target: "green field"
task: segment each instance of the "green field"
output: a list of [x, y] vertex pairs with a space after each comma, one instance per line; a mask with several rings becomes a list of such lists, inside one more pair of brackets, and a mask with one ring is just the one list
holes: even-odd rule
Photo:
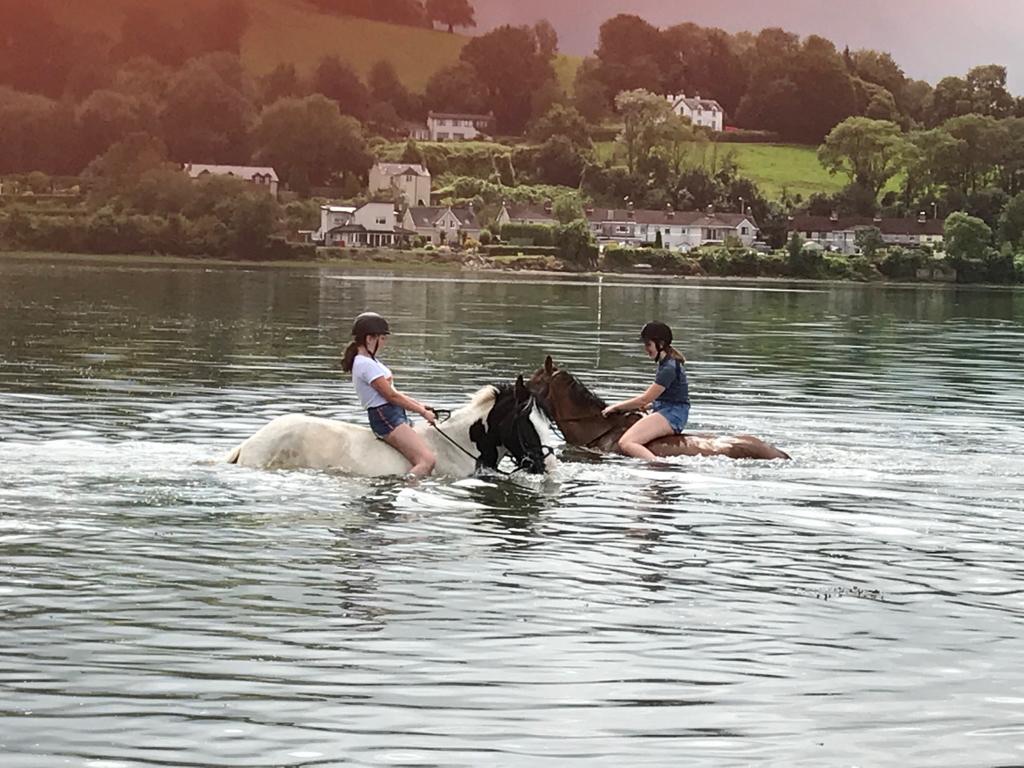
[[[721, 143], [708, 145], [702, 153], [706, 167], [718, 167], [727, 155], [732, 154], [742, 175], [754, 181], [765, 196], [771, 199], [779, 199], [785, 189], [790, 195], [800, 194], [805, 197], [818, 192], [831, 193], [841, 190], [846, 183], [846, 177], [839, 175], [831, 175], [818, 161], [815, 148], [795, 145], [747, 143]], [[621, 148], [614, 142], [603, 142], [596, 145], [598, 157], [602, 160], [622, 161]]]
[[[292, 63], [306, 73], [324, 56], [333, 54], [348, 62], [364, 76], [377, 61], [385, 59], [391, 62], [407, 87], [419, 92], [433, 73], [457, 60], [462, 48], [470, 38], [462, 35], [321, 13], [302, 0], [245, 0], [250, 12], [250, 25], [243, 41], [242, 58], [254, 74], [265, 73], [281, 63]], [[139, 0], [41, 0], [41, 4], [50, 7], [61, 22], [76, 29], [100, 32], [112, 39], [117, 39], [125, 7], [137, 4]], [[560, 56], [555, 68], [564, 87], [570, 86], [580, 60], [576, 57]], [[175, 3], [160, 3], [161, 12], [179, 20], [203, 0], [180, 0]]]

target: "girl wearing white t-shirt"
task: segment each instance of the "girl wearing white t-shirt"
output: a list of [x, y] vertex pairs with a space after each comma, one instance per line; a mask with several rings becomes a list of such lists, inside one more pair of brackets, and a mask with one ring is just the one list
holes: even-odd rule
[[424, 438], [412, 429], [406, 410], [416, 412], [433, 425], [435, 418], [434, 413], [417, 401], [394, 389], [392, 372], [375, 357], [385, 345], [390, 332], [388, 321], [376, 313], [366, 312], [356, 318], [352, 330], [353, 340], [345, 350], [342, 365], [343, 370], [351, 373], [362, 406], [367, 410], [370, 426], [375, 435], [401, 452], [413, 464], [409, 473], [419, 478], [428, 475], [435, 469], [436, 457]]

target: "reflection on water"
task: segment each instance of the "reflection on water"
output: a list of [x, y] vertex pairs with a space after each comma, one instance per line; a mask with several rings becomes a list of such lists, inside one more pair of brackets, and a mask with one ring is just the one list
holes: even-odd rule
[[[334, 270], [170, 269], [0, 261], [0, 748], [5, 766], [274, 765], [379, 764], [424, 765], [661, 765], [832, 764], [1015, 764], [1024, 763], [1022, 589], [1024, 294], [1007, 291], [862, 287], [756, 287], [574, 280], [451, 280], [393, 275], [349, 276]], [[688, 458], [655, 468], [567, 451], [558, 473], [544, 480], [431, 479], [418, 486], [308, 472], [263, 473], [222, 465], [216, 459], [272, 416], [295, 411], [358, 420], [358, 404], [337, 363], [351, 317], [369, 306], [387, 312], [399, 332], [387, 354], [402, 387], [430, 402], [458, 406], [479, 386], [532, 370], [548, 352], [610, 399], [640, 391], [652, 373], [632, 341], [641, 322], [659, 315], [680, 329], [691, 372], [694, 428], [759, 434], [795, 455], [789, 464]]]

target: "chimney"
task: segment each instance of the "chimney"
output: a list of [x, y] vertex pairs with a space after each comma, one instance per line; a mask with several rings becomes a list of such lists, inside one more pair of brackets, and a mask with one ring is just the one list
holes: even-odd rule
[[668, 219], [674, 219], [675, 212], [673, 207], [671, 203], [666, 205], [666, 214]]
[[635, 217], [634, 205], [632, 201], [627, 203], [627, 217], [630, 219], [634, 219]]
[[873, 223], [876, 225], [881, 224], [882, 220], [880, 216], [876, 214], [873, 218]]
[[830, 216], [830, 221], [833, 222], [837, 222], [839, 218], [837, 210], [832, 210]]
[[550, 199], [545, 201], [544, 206], [544, 211], [549, 214], [553, 211], [553, 203]]
[[705, 210], [708, 215], [710, 215], [714, 214], [714, 207], [712, 204], [708, 204], [710, 205], [707, 205]]
[[585, 212], [588, 217], [592, 215], [593, 214], [595, 209], [594, 210], [593, 206], [590, 206], [586, 207]]
[[927, 220], [927, 216], [925, 211], [920, 211], [918, 217], [918, 223], [925, 224]]

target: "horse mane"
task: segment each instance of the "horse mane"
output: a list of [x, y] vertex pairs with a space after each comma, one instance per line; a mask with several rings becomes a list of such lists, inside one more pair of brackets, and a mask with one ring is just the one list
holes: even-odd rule
[[562, 373], [568, 377], [569, 381], [568, 394], [574, 401], [576, 405], [587, 407], [596, 407], [602, 410], [607, 407], [607, 402], [595, 394], [590, 390], [578, 379], [574, 375], [563, 369]]

